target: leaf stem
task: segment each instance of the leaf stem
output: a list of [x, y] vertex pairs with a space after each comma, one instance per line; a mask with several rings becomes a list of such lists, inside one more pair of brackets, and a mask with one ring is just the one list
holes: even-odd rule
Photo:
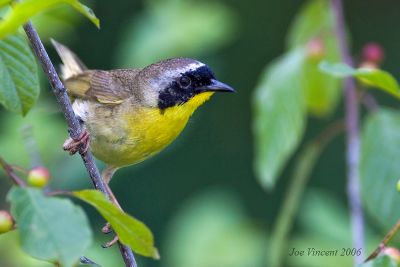
[[[43, 45], [37, 32], [31, 22], [27, 22], [23, 27], [30, 42], [31, 46], [45, 73], [50, 83], [53, 92], [62, 111], [68, 125], [69, 129], [68, 131], [72, 139], [78, 140], [82, 132], [82, 128], [78, 120], [75, 115], [65, 88], [58, 75]], [[100, 172], [95, 164], [94, 159], [90, 151], [81, 153], [81, 156], [93, 184], [96, 189], [99, 190], [109, 198], [110, 198], [105, 184], [100, 175]], [[129, 247], [119, 243], [119, 248], [122, 256], [127, 267], [138, 267], [132, 251]]]
[[26, 169], [22, 167], [18, 166], [14, 164], [9, 164], [13, 169], [26, 175], [29, 173], [29, 170]]
[[400, 218], [395, 225], [392, 228], [386, 235], [379, 245], [368, 257], [365, 261], [366, 262], [371, 260], [378, 256], [379, 254], [392, 239], [400, 229]]
[[[360, 149], [359, 120], [359, 106], [357, 97], [357, 93], [355, 81], [351, 76], [344, 79], [345, 99], [345, 106], [346, 136], [346, 140], [347, 187], [348, 200], [350, 205], [352, 232], [353, 248], [364, 250], [364, 217], [361, 202], [359, 169]], [[343, 62], [350, 66], [354, 66], [353, 60], [350, 54], [346, 36], [344, 15], [342, 1], [340, 0], [331, 0], [331, 3], [335, 17], [335, 30]], [[354, 258], [355, 264], [362, 263], [362, 254]]]
[[12, 180], [16, 185], [23, 187], [27, 186], [26, 185], [25, 181], [20, 178], [14, 171], [13, 167], [9, 164], [2, 158], [0, 156], [0, 165], [4, 170], [6, 173]]

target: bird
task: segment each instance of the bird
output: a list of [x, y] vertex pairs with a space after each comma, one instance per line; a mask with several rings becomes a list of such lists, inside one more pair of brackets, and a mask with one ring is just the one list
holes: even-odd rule
[[157, 154], [170, 144], [183, 130], [194, 111], [211, 97], [215, 92], [236, 92], [232, 87], [216, 79], [214, 74], [209, 66], [197, 60], [189, 58], [173, 58], [160, 61], [142, 68], [137, 68], [106, 70], [88, 69], [75, 53], [59, 42], [52, 39], [52, 43], [61, 59], [61, 76], [72, 103], [72, 107], [84, 130], [77, 142], [68, 137], [62, 148], [72, 154], [90, 149], [95, 157], [107, 165], [101, 174], [114, 203], [119, 206], [109, 187], [109, 182], [117, 169], [139, 163]]

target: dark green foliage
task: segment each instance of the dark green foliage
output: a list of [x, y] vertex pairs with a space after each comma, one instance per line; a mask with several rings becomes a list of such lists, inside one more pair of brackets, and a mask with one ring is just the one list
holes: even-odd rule
[[37, 66], [33, 55], [25, 39], [25, 37], [20, 34], [16, 34], [0, 40], [0, 102], [4, 107], [13, 112], [16, 112], [25, 115], [35, 104], [40, 91]]
[[17, 222], [21, 245], [23, 250], [30, 255], [36, 258], [52, 262], [58, 262], [65, 267], [72, 267], [78, 262], [79, 258], [91, 244], [92, 238], [92, 232], [85, 214], [81, 208], [73, 204], [70, 200], [44, 196], [42, 191], [36, 189], [15, 187], [9, 192], [8, 199], [11, 204], [11, 208], [12, 214]]

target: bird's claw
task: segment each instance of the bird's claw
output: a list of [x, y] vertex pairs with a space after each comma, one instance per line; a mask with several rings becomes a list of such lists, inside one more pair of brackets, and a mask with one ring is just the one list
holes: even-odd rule
[[83, 131], [79, 137], [78, 140], [74, 140], [71, 138], [69, 138], [64, 142], [63, 147], [64, 150], [69, 152], [70, 155], [72, 155], [78, 152], [82, 154], [87, 152], [90, 142], [90, 137], [89, 133], [85, 130], [83, 130]]
[[112, 229], [110, 223], [106, 223], [104, 227], [103, 227], [101, 231], [102, 231], [103, 234], [108, 234], [112, 232]]
[[109, 248], [111, 247], [119, 241], [119, 237], [116, 235], [112, 240], [102, 245], [103, 248]]

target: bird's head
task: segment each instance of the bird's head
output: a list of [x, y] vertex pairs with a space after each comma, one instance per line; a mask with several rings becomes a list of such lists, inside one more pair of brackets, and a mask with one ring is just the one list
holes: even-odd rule
[[233, 88], [217, 80], [209, 67], [203, 63], [193, 59], [185, 58], [175, 58], [166, 60], [150, 65], [142, 70], [138, 76], [140, 86], [143, 88], [142, 95], [144, 101], [151, 106], [160, 108], [161, 110], [180, 105], [190, 105], [195, 109], [203, 103], [215, 92], [235, 92]]

